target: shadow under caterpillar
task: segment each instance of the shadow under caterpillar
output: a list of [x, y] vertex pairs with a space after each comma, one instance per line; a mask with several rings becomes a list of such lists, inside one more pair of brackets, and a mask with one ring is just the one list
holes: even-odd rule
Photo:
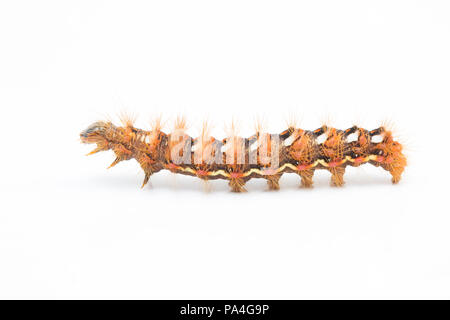
[[[312, 188], [314, 172], [318, 169], [328, 170], [331, 174], [331, 185], [341, 187], [344, 183], [344, 176], [346, 165], [356, 167], [368, 163], [389, 171], [392, 176], [392, 183], [398, 183], [406, 165], [406, 158], [402, 152], [402, 145], [394, 140], [391, 132], [382, 127], [370, 131], [354, 126], [346, 130], [340, 130], [325, 126], [313, 131], [290, 127], [279, 134], [271, 134], [259, 132], [248, 138], [233, 135], [222, 140], [218, 140], [208, 135], [205, 130], [199, 138], [194, 139], [186, 134], [184, 120], [177, 124], [173, 133], [166, 134], [158, 127], [150, 131], [135, 128], [130, 121], [121, 127], [108, 122], [99, 121], [92, 124], [80, 134], [81, 142], [86, 143], [94, 143], [98, 146], [87, 155], [112, 149], [116, 156], [109, 168], [124, 160], [134, 159], [139, 163], [145, 174], [142, 188], [147, 183], [151, 175], [163, 169], [176, 173], [193, 176], [206, 180], [221, 179], [228, 180], [232, 191], [237, 192], [245, 191], [245, 183], [252, 178], [262, 178], [267, 180], [269, 190], [279, 190], [279, 178], [285, 173], [297, 173], [301, 178], [301, 187]], [[375, 142], [377, 136], [379, 141]]]

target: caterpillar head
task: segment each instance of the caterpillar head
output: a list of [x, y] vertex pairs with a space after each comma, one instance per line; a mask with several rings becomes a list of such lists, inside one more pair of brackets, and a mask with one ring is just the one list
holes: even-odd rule
[[94, 150], [87, 154], [88, 155], [94, 154], [101, 151], [105, 151], [110, 149], [110, 144], [107, 138], [111, 133], [114, 128], [113, 123], [100, 121], [92, 124], [90, 126], [80, 133], [80, 138], [82, 143], [92, 144], [93, 143], [97, 144], [97, 146]]
[[105, 136], [107, 131], [111, 126], [111, 124], [106, 122], [100, 121], [92, 124], [80, 133], [80, 138], [83, 143], [97, 143], [105, 140]]

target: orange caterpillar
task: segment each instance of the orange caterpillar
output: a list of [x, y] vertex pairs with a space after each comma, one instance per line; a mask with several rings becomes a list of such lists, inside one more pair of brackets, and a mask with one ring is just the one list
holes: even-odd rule
[[[228, 180], [232, 191], [237, 192], [245, 191], [244, 184], [253, 177], [266, 179], [270, 190], [279, 190], [279, 178], [285, 173], [297, 173], [301, 178], [301, 186], [312, 187], [315, 169], [325, 169], [331, 173], [331, 185], [341, 186], [345, 183], [343, 177], [347, 165], [356, 167], [366, 163], [381, 167], [391, 173], [393, 183], [398, 183], [406, 165], [406, 158], [402, 152], [402, 145], [394, 140], [391, 132], [382, 127], [370, 131], [354, 126], [346, 130], [340, 130], [325, 126], [313, 131], [291, 127], [279, 134], [271, 134], [259, 132], [249, 138], [245, 138], [234, 135], [222, 140], [216, 140], [204, 130], [199, 138], [194, 139], [185, 134], [185, 123], [183, 119], [177, 121], [174, 132], [170, 134], [164, 133], [159, 126], [151, 131], [136, 129], [130, 121], [126, 122], [123, 127], [116, 126], [110, 122], [95, 122], [80, 134], [81, 142], [86, 143], [94, 143], [98, 146], [89, 154], [112, 149], [117, 157], [109, 167], [112, 167], [124, 160], [134, 159], [139, 163], [145, 174], [142, 188], [147, 183], [151, 175], [163, 169], [176, 173], [198, 177], [204, 180], [223, 179]], [[380, 142], [374, 141], [378, 135]]]

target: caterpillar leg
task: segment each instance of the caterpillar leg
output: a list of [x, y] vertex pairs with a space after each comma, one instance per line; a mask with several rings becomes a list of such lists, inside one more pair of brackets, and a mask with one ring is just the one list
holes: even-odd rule
[[108, 169], [113, 167], [122, 161], [131, 159], [132, 157], [132, 152], [124, 147], [125, 146], [118, 144], [116, 144], [112, 146], [112, 148], [116, 156], [116, 158], [111, 164], [108, 168]]
[[137, 162], [138, 162], [145, 174], [143, 182], [141, 186], [141, 188], [145, 188], [143, 187], [148, 183], [150, 176], [154, 173], [158, 171], [158, 167], [154, 166], [155, 161], [154, 161], [148, 157], [145, 153], [139, 152], [135, 154], [135, 158]]
[[116, 157], [114, 161], [106, 168], [109, 169], [113, 167], [118, 164], [118, 163], [122, 161], [123, 160], [119, 157]]
[[312, 188], [313, 184], [313, 181], [314, 169], [310, 169], [308, 170], [299, 171], [298, 175], [299, 174], [301, 178], [301, 187], [306, 188]]
[[106, 145], [98, 143], [96, 148], [90, 152], [85, 155], [87, 156], [92, 155], [99, 152], [104, 151], [105, 151], [109, 150], [109, 146], [108, 148], [107, 143]]
[[143, 182], [141, 186], [141, 188], [145, 188], [143, 187], [148, 183], [149, 179], [152, 174], [152, 172], [151, 171], [147, 171], [146, 170], [145, 175]]
[[229, 186], [231, 187], [231, 191], [234, 192], [245, 192], [247, 191], [244, 186], [245, 185], [245, 181], [243, 179], [239, 178], [232, 178], [229, 182]]
[[281, 177], [281, 175], [277, 174], [276, 175], [272, 175], [268, 177], [267, 178], [267, 183], [270, 191], [271, 190], [279, 190], [280, 188], [279, 184], [279, 180]]
[[331, 185], [334, 186], [338, 187], [343, 186], [345, 182], [343, 177], [345, 172], [345, 168], [341, 167], [333, 167], [335, 168], [330, 168], [328, 169], [332, 175], [331, 178]]

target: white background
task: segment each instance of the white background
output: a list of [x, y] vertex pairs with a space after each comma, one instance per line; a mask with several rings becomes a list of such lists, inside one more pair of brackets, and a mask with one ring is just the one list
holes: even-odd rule
[[[448, 109], [450, 105], [450, 2], [443, 1], [202, 1], [2, 1], [0, 5], [0, 104], [1, 108], [0, 245], [0, 298], [288, 298], [450, 298], [450, 217], [448, 207]], [[356, 124], [371, 130], [387, 119], [396, 125], [395, 135], [405, 143], [409, 164], [400, 185], [392, 186], [388, 172], [369, 166], [348, 169], [345, 188], [331, 188], [327, 172], [318, 172], [313, 190], [298, 189], [300, 179], [293, 174], [282, 177], [280, 192], [267, 192], [264, 180], [250, 181], [247, 194], [230, 194], [225, 181], [214, 181], [207, 193], [199, 180], [161, 172], [152, 177], [150, 186], [140, 190], [143, 175], [134, 159], [105, 170], [114, 157], [111, 152], [85, 157], [94, 147], [80, 144], [78, 133], [92, 122], [117, 115], [121, 110], [140, 115], [136, 125], [148, 130], [152, 117], [162, 114], [169, 132], [176, 114], [187, 115], [192, 136], [199, 134], [203, 119], [210, 119], [216, 137], [224, 138], [224, 125], [234, 117], [240, 120], [242, 136], [253, 134], [255, 117], [266, 118], [270, 132], [281, 132], [292, 115], [301, 118], [300, 127], [313, 130], [325, 121], [341, 129]]]

